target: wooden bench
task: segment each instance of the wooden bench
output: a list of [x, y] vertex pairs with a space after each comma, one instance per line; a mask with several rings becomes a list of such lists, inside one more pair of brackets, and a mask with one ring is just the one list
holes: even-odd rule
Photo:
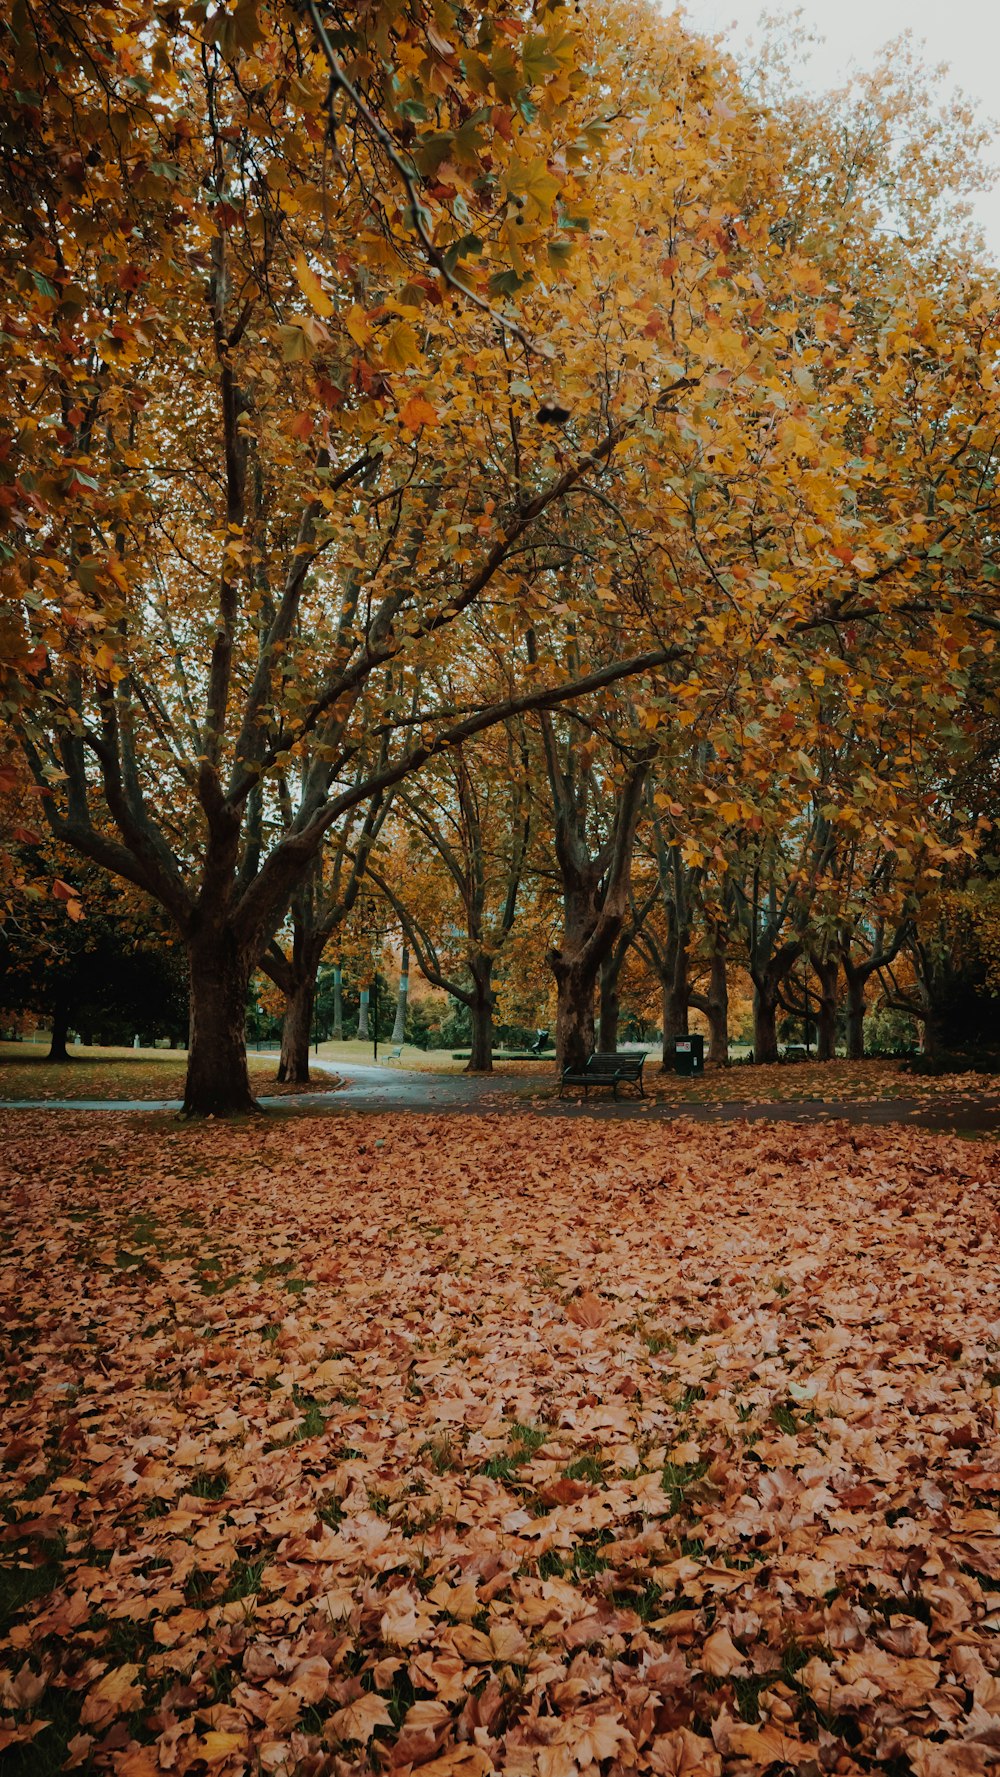
[[397, 1061], [401, 1060], [403, 1049], [405, 1045], [400, 1044], [389, 1051], [386, 1057], [386, 1061]]
[[582, 1068], [574, 1068], [570, 1063], [562, 1069], [560, 1092], [562, 1097], [566, 1086], [583, 1085], [587, 1097], [591, 1086], [611, 1086], [617, 1099], [619, 1085], [625, 1083], [638, 1084], [640, 1095], [645, 1096], [642, 1075], [646, 1053], [595, 1052], [590, 1055]]

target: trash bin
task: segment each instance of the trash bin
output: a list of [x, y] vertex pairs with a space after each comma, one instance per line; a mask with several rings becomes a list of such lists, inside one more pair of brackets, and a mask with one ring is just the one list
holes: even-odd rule
[[704, 1036], [697, 1034], [674, 1039], [674, 1070], [677, 1075], [692, 1075], [704, 1073]]

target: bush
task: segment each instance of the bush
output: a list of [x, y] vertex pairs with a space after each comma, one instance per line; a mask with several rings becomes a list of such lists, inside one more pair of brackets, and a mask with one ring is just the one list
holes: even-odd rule
[[424, 1002], [408, 1002], [405, 1023], [405, 1042], [425, 1051], [432, 1046], [432, 1035], [436, 1033], [436, 1024]]

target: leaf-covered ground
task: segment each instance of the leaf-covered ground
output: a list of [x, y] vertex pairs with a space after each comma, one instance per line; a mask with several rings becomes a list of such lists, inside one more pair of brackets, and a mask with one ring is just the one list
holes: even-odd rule
[[[928, 1076], [913, 1072], [896, 1060], [867, 1059], [861, 1062], [838, 1060], [827, 1063], [800, 1061], [767, 1066], [740, 1064], [724, 1069], [709, 1066], [704, 1074], [694, 1078], [661, 1073], [659, 1055], [649, 1055], [644, 1070], [644, 1092], [661, 1103], [776, 1103], [780, 1102], [867, 1103], [889, 1100], [931, 1101], [980, 1097], [1000, 1101], [1000, 1076], [972, 1071]], [[623, 1098], [633, 1090], [624, 1086]]]
[[78, 1766], [141, 1777], [157, 1773], [511, 1773], [513, 1777], [881, 1772], [929, 1777], [984, 1771], [1000, 1759], [1000, 1314], [997, 1242], [1000, 1148], [922, 1134], [828, 1126], [620, 1126], [409, 1117], [168, 1130], [132, 1118], [6, 1114], [0, 1265], [8, 1345], [0, 1459], [7, 1621], [0, 1644], [0, 1744], [11, 1772]]
[[[9, 1045], [0, 1051], [0, 1101], [24, 1099], [91, 1099], [174, 1100], [182, 1098], [187, 1057], [184, 1051], [176, 1051], [86, 1050], [65, 1063], [50, 1063], [43, 1050], [25, 1055], [23, 1045]], [[277, 1054], [250, 1053], [248, 1063], [254, 1090], [262, 1095], [287, 1096], [313, 1091], [331, 1091], [338, 1082], [328, 1074], [319, 1074], [307, 1085], [276, 1081]]]

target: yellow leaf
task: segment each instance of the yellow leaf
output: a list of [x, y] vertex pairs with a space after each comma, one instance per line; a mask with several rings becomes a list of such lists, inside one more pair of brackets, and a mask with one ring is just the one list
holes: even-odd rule
[[208, 1764], [219, 1763], [247, 1746], [245, 1736], [228, 1731], [214, 1730], [208, 1732], [197, 1744], [198, 1755]]
[[355, 302], [348, 311], [344, 319], [344, 323], [350, 336], [360, 348], [366, 347], [372, 336], [372, 329], [366, 318], [365, 311]]
[[404, 322], [394, 327], [385, 339], [384, 346], [384, 361], [393, 368], [404, 369], [410, 365], [419, 362], [420, 352], [412, 327]]
[[323, 288], [318, 278], [309, 265], [303, 253], [296, 255], [295, 266], [295, 275], [301, 289], [315, 312], [325, 318], [333, 314], [333, 305]]
[[287, 363], [306, 360], [310, 354], [309, 343], [302, 326], [293, 324], [278, 326], [278, 335], [283, 361]]
[[134, 1664], [126, 1664], [109, 1672], [88, 1691], [83, 1701], [80, 1717], [81, 1724], [102, 1726], [116, 1715], [135, 1708], [142, 1701], [142, 1690], [135, 1682], [139, 1674], [139, 1667]]
[[511, 194], [525, 198], [525, 214], [529, 219], [548, 220], [555, 200], [560, 190], [559, 181], [550, 174], [545, 161], [540, 156], [528, 163], [516, 161], [512, 163], [508, 178], [508, 188]]

